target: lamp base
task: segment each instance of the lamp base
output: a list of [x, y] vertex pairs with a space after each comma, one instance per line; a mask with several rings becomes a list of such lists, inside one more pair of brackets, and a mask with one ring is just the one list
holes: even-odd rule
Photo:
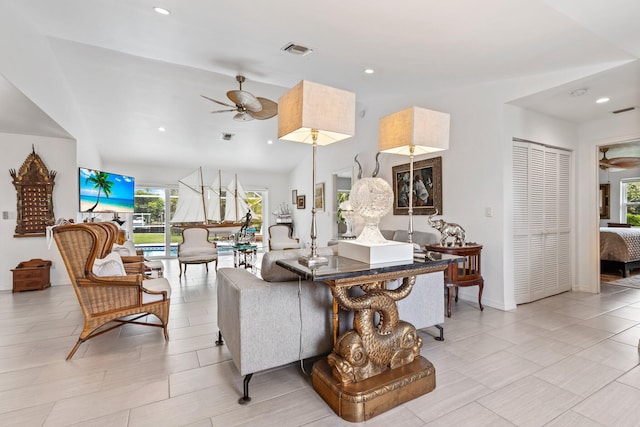
[[298, 258], [298, 262], [303, 265], [311, 269], [330, 264], [327, 258], [315, 255], [317, 256], [307, 256]]

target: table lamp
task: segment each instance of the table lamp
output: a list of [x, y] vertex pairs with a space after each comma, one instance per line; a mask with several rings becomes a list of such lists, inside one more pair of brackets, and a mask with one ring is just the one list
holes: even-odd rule
[[413, 225], [413, 164], [415, 155], [426, 154], [448, 149], [449, 145], [450, 114], [440, 112], [414, 106], [384, 117], [379, 121], [379, 152], [408, 155], [410, 159], [409, 184], [409, 199], [408, 212], [409, 218], [408, 243], [412, 243]]
[[[355, 94], [350, 92], [303, 80], [281, 97], [278, 102], [278, 138], [284, 140], [311, 144], [313, 149], [312, 162], [312, 189], [311, 194], [315, 194], [316, 170], [316, 151], [317, 145], [328, 145], [353, 136], [355, 127]], [[328, 264], [327, 258], [318, 256], [316, 239], [317, 235], [315, 197], [312, 207], [311, 236], [311, 255], [299, 259], [300, 263], [312, 268]]]

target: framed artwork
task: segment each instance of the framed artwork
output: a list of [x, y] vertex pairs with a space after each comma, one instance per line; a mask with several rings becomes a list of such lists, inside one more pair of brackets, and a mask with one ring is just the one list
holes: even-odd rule
[[610, 219], [610, 184], [600, 184], [600, 219]]
[[306, 206], [305, 195], [298, 195], [297, 198], [297, 209], [305, 209]]
[[[413, 215], [429, 215], [435, 213], [436, 208], [439, 214], [443, 214], [442, 203], [442, 157], [435, 158], [418, 161], [413, 164], [413, 201]], [[392, 168], [394, 199], [393, 212], [394, 215], [408, 215], [409, 197], [409, 175], [410, 165], [408, 164], [398, 165]]]
[[323, 183], [317, 183], [315, 186], [314, 204], [317, 211], [324, 211], [325, 201], [325, 184]]
[[297, 190], [292, 190], [292, 204], [297, 204]]

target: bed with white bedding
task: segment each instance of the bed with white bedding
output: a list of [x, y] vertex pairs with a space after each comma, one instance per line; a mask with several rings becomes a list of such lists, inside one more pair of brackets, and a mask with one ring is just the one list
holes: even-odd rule
[[600, 249], [601, 271], [610, 271], [614, 270], [621, 271], [623, 277], [627, 277], [632, 269], [640, 268], [640, 228], [632, 228], [600, 227]]

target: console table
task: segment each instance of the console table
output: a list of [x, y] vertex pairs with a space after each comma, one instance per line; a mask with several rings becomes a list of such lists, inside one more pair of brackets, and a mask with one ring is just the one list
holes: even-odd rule
[[451, 309], [452, 295], [455, 290], [455, 301], [457, 304], [458, 298], [458, 287], [479, 286], [478, 299], [479, 309], [483, 312], [483, 307], [481, 300], [483, 291], [484, 281], [481, 274], [481, 255], [482, 245], [474, 244], [470, 244], [461, 247], [451, 246], [446, 247], [435, 245], [426, 245], [425, 250], [464, 257], [464, 261], [450, 264], [445, 271], [445, 283], [447, 291], [447, 316], [451, 318]]
[[[307, 280], [326, 283], [330, 288], [333, 296], [333, 327], [334, 349], [329, 356], [315, 363], [312, 370], [312, 382], [314, 389], [341, 418], [353, 422], [362, 422], [399, 405], [431, 391], [435, 388], [435, 369], [431, 362], [420, 355], [422, 340], [412, 325], [399, 319], [396, 301], [410, 295], [417, 275], [445, 270], [450, 263], [458, 261], [459, 257], [436, 253], [425, 261], [418, 261], [376, 265], [371, 265], [339, 256], [329, 256], [329, 265], [311, 269], [294, 260], [278, 260], [277, 264]], [[354, 311], [354, 328], [338, 336], [338, 308]], [[356, 298], [348, 294], [347, 290], [357, 285], [366, 293]], [[387, 281], [402, 279], [402, 285], [393, 290], [386, 289]], [[376, 312], [380, 314], [380, 324], [375, 323]]]

